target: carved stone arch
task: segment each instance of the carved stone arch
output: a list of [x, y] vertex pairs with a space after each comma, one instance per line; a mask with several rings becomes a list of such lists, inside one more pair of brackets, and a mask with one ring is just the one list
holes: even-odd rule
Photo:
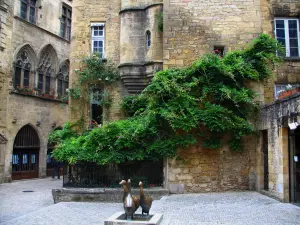
[[23, 44], [16, 49], [14, 53], [14, 64], [17, 66], [19, 66], [25, 69], [35, 70], [35, 69], [37, 65], [37, 59], [36, 54], [34, 50], [31, 46], [30, 44]]
[[59, 64], [59, 68], [58, 75], [60, 78], [63, 77], [63, 80], [67, 81], [68, 83], [69, 79], [69, 74], [70, 66], [70, 62], [67, 58], [66, 60], [64, 60]]
[[48, 45], [43, 46], [39, 52], [38, 55], [39, 62], [38, 65], [38, 70], [39, 72], [43, 72], [43, 74], [51, 76], [55, 76], [55, 73], [57, 70], [58, 59], [57, 54], [55, 48], [50, 44], [46, 44]]

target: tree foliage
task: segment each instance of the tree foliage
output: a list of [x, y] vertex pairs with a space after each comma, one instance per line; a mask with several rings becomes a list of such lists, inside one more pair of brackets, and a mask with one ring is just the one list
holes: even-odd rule
[[204, 140], [203, 147], [208, 148], [217, 148], [221, 146], [221, 138], [226, 134], [232, 136], [229, 145], [232, 150], [237, 151], [242, 150], [241, 138], [252, 133], [254, 129], [248, 120], [258, 108], [255, 98], [256, 94], [246, 86], [249, 81], [262, 81], [271, 76], [272, 67], [280, 60], [276, 55], [279, 46], [275, 40], [266, 35], [262, 34], [247, 49], [229, 53], [224, 58], [211, 54], [205, 55], [186, 68], [164, 70], [157, 73], [147, 88], [139, 95], [126, 98], [122, 106], [127, 111], [129, 118], [125, 120], [114, 121], [84, 134], [70, 136], [59, 142], [54, 153], [56, 158], [73, 163], [80, 161], [96, 162], [100, 164], [115, 163], [121, 163], [126, 161], [150, 159], [155, 160], [165, 157], [175, 156], [178, 148], [183, 148], [196, 143], [199, 136]]

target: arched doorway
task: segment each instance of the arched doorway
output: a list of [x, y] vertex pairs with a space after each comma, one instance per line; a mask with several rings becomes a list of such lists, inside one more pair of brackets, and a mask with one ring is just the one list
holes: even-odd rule
[[14, 143], [12, 159], [12, 180], [27, 179], [34, 178], [38, 178], [39, 161], [39, 157], [40, 141], [37, 133], [32, 126], [28, 125], [22, 127], [18, 133], [15, 139]]

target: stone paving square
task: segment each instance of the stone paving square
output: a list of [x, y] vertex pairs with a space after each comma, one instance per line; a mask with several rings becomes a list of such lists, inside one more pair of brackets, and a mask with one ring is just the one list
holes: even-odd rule
[[[289, 225], [300, 224], [300, 207], [291, 204], [279, 202], [256, 192], [244, 191], [246, 192], [235, 192], [213, 193], [174, 195], [164, 197], [160, 200], [154, 202], [150, 213], [164, 213], [161, 225], [211, 225], [216, 224], [229, 225], [233, 224], [242, 225]], [[41, 179], [15, 182], [7, 184], [0, 184], [0, 225], [74, 225], [78, 224], [83, 225], [103, 225], [105, 220], [115, 213], [123, 210], [121, 203], [96, 203], [66, 202], [54, 204], [51, 194], [51, 189], [61, 187], [61, 180]], [[23, 190], [31, 190], [35, 192], [24, 193]]]

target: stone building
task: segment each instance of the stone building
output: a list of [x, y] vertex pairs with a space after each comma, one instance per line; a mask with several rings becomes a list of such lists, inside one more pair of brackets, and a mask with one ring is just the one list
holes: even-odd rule
[[[292, 95], [292, 99], [277, 101], [278, 91], [284, 89], [287, 84], [296, 84], [300, 82], [299, 43], [299, 17], [300, 5], [297, 1], [277, 0], [246, 0], [242, 1], [176, 0], [171, 1], [143, 0], [114, 0], [110, 1], [78, 0], [73, 3], [74, 12], [72, 20], [71, 67], [71, 71], [80, 69], [82, 58], [98, 51], [103, 57], [113, 60], [119, 67], [122, 81], [109, 89], [114, 99], [113, 103], [106, 115], [106, 119], [111, 120], [123, 118], [118, 104], [123, 96], [141, 92], [156, 71], [169, 68], [188, 65], [203, 54], [220, 50], [222, 54], [234, 50], [243, 48], [261, 33], [267, 33], [275, 37], [286, 46], [286, 56], [283, 63], [273, 71], [275, 76], [264, 84], [250, 84], [260, 95], [259, 99], [262, 104], [262, 115], [259, 124], [260, 136], [245, 137], [244, 142], [246, 147], [243, 153], [232, 153], [226, 145], [220, 149], [212, 151], [201, 147], [201, 143], [188, 149], [180, 150], [180, 159], [165, 159], [165, 185], [169, 187], [171, 191], [182, 192], [224, 191], [238, 189], [247, 189], [261, 191], [284, 201], [299, 201], [299, 164], [296, 156], [299, 152], [299, 128], [293, 131], [288, 129], [288, 124], [299, 119], [299, 96]], [[84, 119], [87, 126], [96, 115], [97, 111], [92, 104], [85, 106]], [[157, 29], [158, 19], [157, 15], [163, 11], [163, 33]], [[78, 112], [70, 110], [71, 119], [75, 120], [79, 118]], [[77, 77], [72, 73], [71, 78], [71, 84], [75, 83]], [[71, 105], [77, 105], [75, 100]]]
[[0, 0], [0, 90], [1, 94], [0, 111], [0, 182], [7, 182], [16, 179], [22, 179], [46, 176], [47, 168], [47, 154], [52, 150], [47, 142], [49, 132], [62, 126], [68, 119], [68, 104], [64, 98], [69, 80], [69, 54], [71, 34], [72, 0]]

